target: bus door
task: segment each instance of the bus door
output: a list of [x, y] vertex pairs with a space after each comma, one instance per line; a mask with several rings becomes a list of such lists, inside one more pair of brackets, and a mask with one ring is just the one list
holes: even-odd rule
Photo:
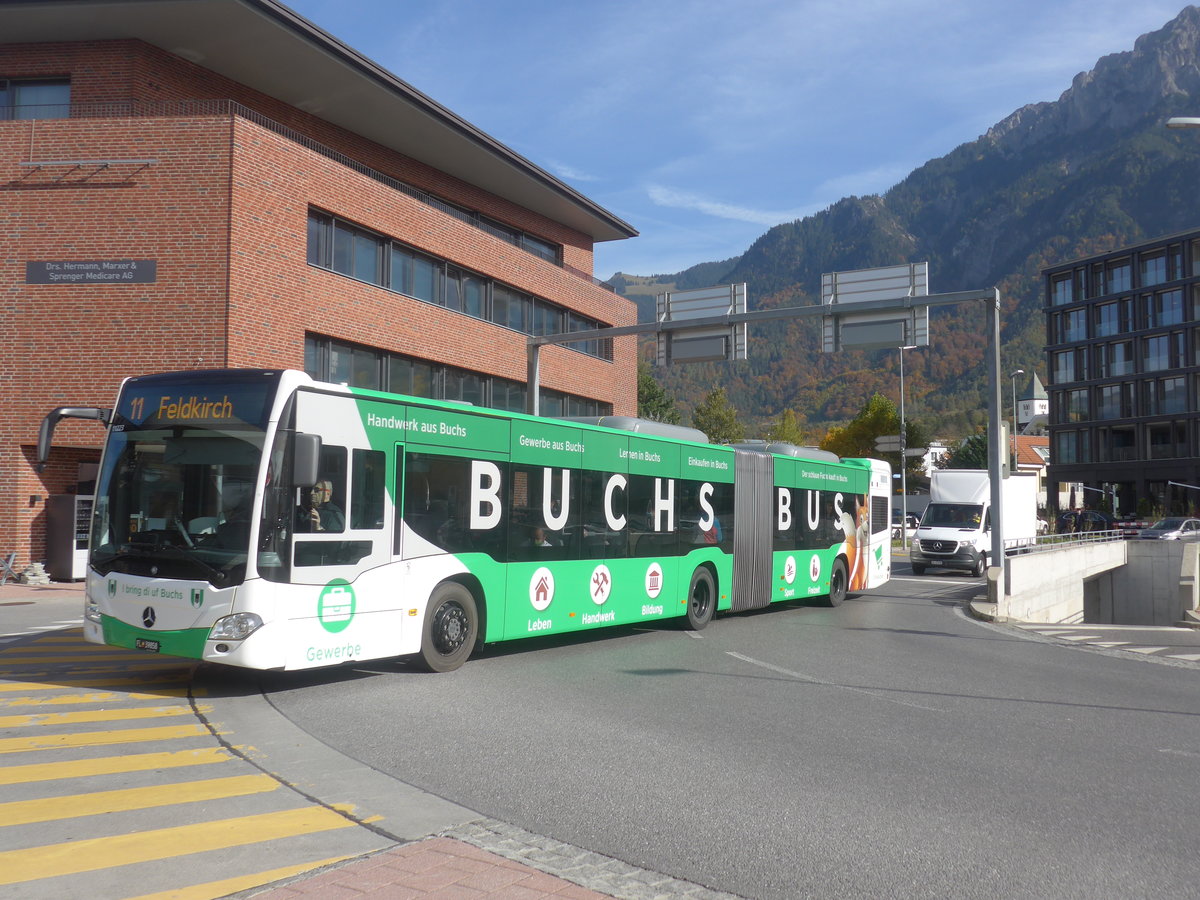
[[[566, 423], [541, 420], [514, 420], [509, 445], [510, 464], [505, 506], [507, 513], [507, 593], [504, 632], [508, 638], [576, 629], [595, 608], [588, 604], [593, 575], [600, 564], [580, 560], [586, 532], [596, 536], [595, 529], [588, 529], [581, 495], [583, 450], [586, 443], [579, 429]], [[596, 606], [604, 606], [612, 580], [605, 574], [600, 592], [592, 599]]]
[[[392, 557], [391, 518], [387, 511], [393, 506], [387, 483], [388, 451], [370, 441], [359, 399], [350, 396], [299, 391], [296, 400], [296, 430], [321, 436], [322, 445], [316, 485], [296, 488], [294, 500], [294, 536], [292, 548], [292, 580], [297, 583], [327, 585], [340, 579], [353, 584], [362, 574], [388, 563]], [[397, 420], [403, 421], [403, 407], [395, 407]]]

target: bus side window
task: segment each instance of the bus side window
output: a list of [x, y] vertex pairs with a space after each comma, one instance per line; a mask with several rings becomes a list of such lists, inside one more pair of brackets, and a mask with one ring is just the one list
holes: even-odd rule
[[318, 472], [318, 483], [311, 489], [302, 487], [296, 515], [296, 529], [300, 532], [322, 531], [332, 533], [345, 531], [347, 448], [326, 444], [322, 446]]
[[350, 525], [351, 529], [382, 529], [384, 524], [386, 454], [381, 451], [354, 449], [353, 454], [350, 512], [351, 516]]

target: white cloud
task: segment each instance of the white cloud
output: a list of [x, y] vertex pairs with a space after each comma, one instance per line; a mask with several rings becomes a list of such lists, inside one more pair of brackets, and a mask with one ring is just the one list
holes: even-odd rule
[[567, 164], [554, 160], [548, 160], [545, 164], [548, 169], [559, 178], [574, 182], [595, 182], [600, 180], [599, 176], [592, 175]]
[[694, 193], [658, 185], [650, 185], [647, 189], [647, 195], [655, 205], [672, 208], [692, 210], [714, 217], [752, 223], [769, 227], [784, 222], [800, 218], [814, 210], [808, 209], [781, 211], [762, 210], [713, 200]]

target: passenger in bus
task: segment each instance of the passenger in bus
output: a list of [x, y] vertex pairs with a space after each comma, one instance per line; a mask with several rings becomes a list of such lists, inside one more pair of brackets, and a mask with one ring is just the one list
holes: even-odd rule
[[308, 503], [298, 511], [298, 530], [310, 532], [330, 532], [337, 533], [345, 530], [345, 517], [343, 511], [331, 502], [333, 487], [329, 479], [317, 482], [308, 492]]
[[550, 547], [554, 545], [547, 539], [544, 529], [539, 526], [533, 528], [528, 544], [531, 547]]

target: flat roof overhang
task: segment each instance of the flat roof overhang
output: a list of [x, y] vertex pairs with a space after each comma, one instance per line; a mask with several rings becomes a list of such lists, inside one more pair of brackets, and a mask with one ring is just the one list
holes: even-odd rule
[[639, 233], [630, 225], [286, 7], [271, 0], [0, 0], [0, 44], [138, 39], [183, 58], [588, 235], [595, 242], [626, 239]]

